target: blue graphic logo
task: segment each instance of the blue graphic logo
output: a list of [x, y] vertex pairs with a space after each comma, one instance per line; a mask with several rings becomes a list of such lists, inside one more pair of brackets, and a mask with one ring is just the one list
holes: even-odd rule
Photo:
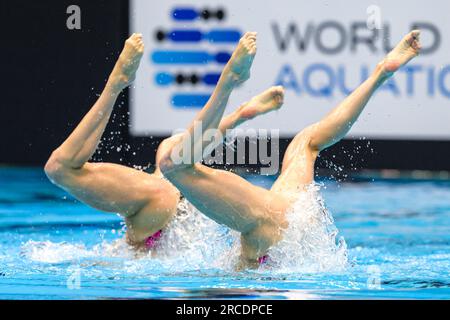
[[[188, 85], [194, 88], [190, 93], [176, 91], [172, 94], [171, 101], [172, 106], [176, 108], [201, 108], [209, 99], [213, 89], [219, 80], [222, 69], [231, 57], [232, 51], [240, 39], [242, 34], [240, 30], [235, 28], [214, 28], [207, 30], [203, 30], [193, 27], [194, 23], [216, 20], [222, 24], [226, 19], [226, 13], [224, 9], [219, 9], [215, 11], [207, 9], [201, 10], [191, 7], [177, 7], [172, 10], [170, 16], [175, 26], [170, 30], [156, 29], [155, 38], [157, 42], [164, 45], [164, 49], [154, 51], [151, 55], [151, 61], [158, 67], [154, 79], [157, 85], [164, 88], [173, 87], [179, 89]], [[181, 70], [176, 73], [164, 70], [165, 66], [175, 66]], [[207, 92], [196, 92], [195, 86], [200, 86], [210, 88]], [[192, 50], [196, 45], [202, 45], [200, 50]], [[189, 72], [183, 71], [183, 67], [190, 67]], [[204, 43], [208, 44], [208, 50], [204, 49]], [[195, 72], [191, 71], [194, 66]]]

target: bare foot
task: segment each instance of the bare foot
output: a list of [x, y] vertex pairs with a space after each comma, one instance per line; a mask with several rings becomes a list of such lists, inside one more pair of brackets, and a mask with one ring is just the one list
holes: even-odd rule
[[283, 105], [284, 99], [284, 88], [281, 86], [275, 86], [277, 87], [272, 87], [259, 95], [252, 98], [249, 102], [245, 104], [239, 109], [239, 113], [242, 119], [252, 119], [257, 116], [279, 109]]
[[144, 52], [144, 44], [142, 38], [142, 34], [133, 34], [130, 38], [126, 40], [124, 48], [114, 68], [109, 80], [113, 87], [121, 90], [125, 88], [131, 84], [135, 79], [137, 70]]
[[382, 62], [385, 72], [391, 74], [397, 71], [401, 67], [406, 64], [420, 53], [421, 46], [420, 41], [420, 30], [414, 30], [405, 36], [395, 48], [387, 55], [386, 59]]
[[247, 32], [241, 39], [225, 69], [232, 73], [232, 79], [235, 84], [239, 84], [244, 82], [250, 78], [250, 69], [257, 51], [256, 40], [257, 32]]

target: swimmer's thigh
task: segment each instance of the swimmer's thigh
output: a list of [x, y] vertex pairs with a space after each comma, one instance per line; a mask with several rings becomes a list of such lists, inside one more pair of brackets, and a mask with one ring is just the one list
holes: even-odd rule
[[253, 230], [259, 225], [271, 221], [279, 221], [287, 207], [287, 203], [283, 198], [272, 192], [263, 188], [253, 185], [241, 177], [233, 173], [221, 170], [215, 170], [200, 164], [196, 164], [165, 173], [166, 176], [194, 206], [204, 214], [217, 222], [244, 234]]
[[176, 209], [179, 198], [179, 193], [169, 182], [157, 176], [116, 164], [102, 163], [87, 163], [80, 169], [63, 168], [57, 164], [50, 164], [54, 167], [47, 170], [54, 182], [83, 203], [102, 211], [121, 214], [125, 219], [133, 234], [136, 241], [140, 241], [148, 235], [156, 232], [169, 221]]

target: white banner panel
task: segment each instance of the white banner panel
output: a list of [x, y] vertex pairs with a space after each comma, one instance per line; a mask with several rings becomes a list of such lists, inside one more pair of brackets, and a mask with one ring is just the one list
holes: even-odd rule
[[186, 127], [211, 93], [218, 76], [241, 34], [246, 31], [258, 31], [258, 52], [253, 66], [251, 79], [235, 91], [230, 100], [228, 112], [270, 86], [281, 84], [286, 88], [285, 106], [278, 112], [260, 117], [244, 125], [252, 128], [281, 129], [281, 136], [292, 136], [308, 125], [318, 120], [347, 96], [349, 92], [362, 82], [389, 50], [413, 27], [420, 27], [422, 31], [423, 54], [402, 70], [376, 94], [351, 132], [352, 137], [362, 137], [396, 139], [431, 139], [450, 140], [450, 2], [445, 0], [426, 1], [422, 0], [368, 0], [338, 0], [316, 1], [284, 0], [270, 1], [216, 0], [194, 1], [166, 0], [162, 1], [132, 0], [131, 5], [131, 31], [143, 33], [146, 46], [146, 53], [134, 87], [131, 93], [131, 131], [133, 135], [170, 135], [174, 130]]

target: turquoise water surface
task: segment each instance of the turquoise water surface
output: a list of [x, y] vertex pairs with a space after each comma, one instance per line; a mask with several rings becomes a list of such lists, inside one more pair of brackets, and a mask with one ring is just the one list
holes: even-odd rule
[[[0, 168], [0, 299], [81, 299], [148, 298], [321, 299], [356, 299], [367, 298], [448, 299], [450, 295], [450, 181], [383, 181], [348, 183], [324, 182], [320, 191], [339, 231], [339, 235], [344, 237], [348, 252], [348, 264], [346, 268], [332, 266], [318, 273], [312, 265], [310, 269], [278, 272], [274, 269], [237, 272], [214, 263], [198, 261], [202, 255], [175, 260], [136, 256], [119, 239], [123, 238], [122, 220], [115, 215], [102, 213], [83, 205], [49, 183], [41, 169], [26, 169]], [[262, 186], [271, 186], [272, 178], [249, 176], [249, 180]], [[218, 247], [206, 241], [197, 244], [205, 256]], [[179, 261], [187, 261], [181, 267]]]

